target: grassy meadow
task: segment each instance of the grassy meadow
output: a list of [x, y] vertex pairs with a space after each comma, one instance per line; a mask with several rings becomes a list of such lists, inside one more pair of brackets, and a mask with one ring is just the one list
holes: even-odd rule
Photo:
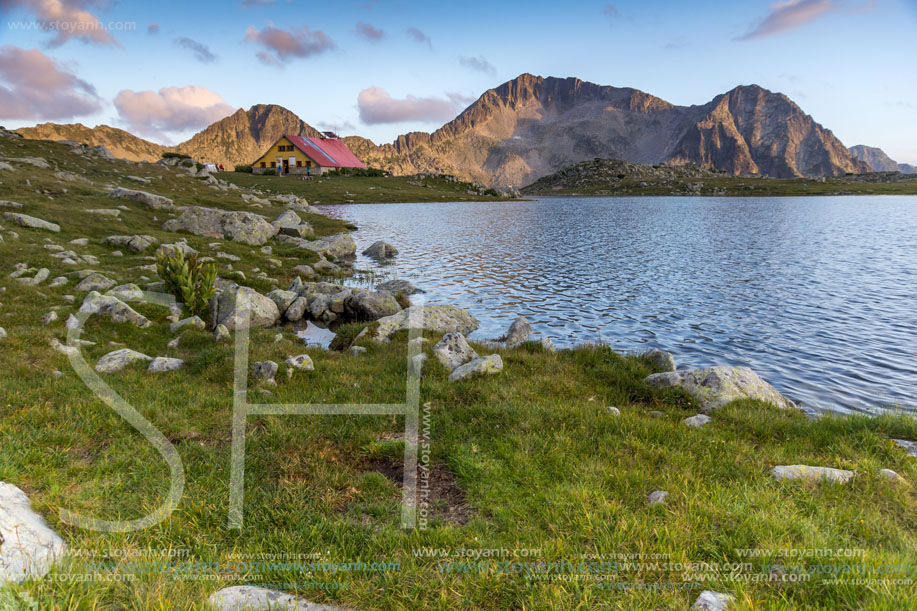
[[[86, 295], [74, 290], [78, 271], [91, 267], [122, 283], [156, 281], [148, 253], [117, 255], [100, 241], [109, 235], [147, 234], [169, 243], [182, 236], [203, 254], [230, 253], [252, 287], [264, 293], [275, 285], [260, 270], [286, 289], [294, 266], [314, 262], [314, 254], [272, 241], [270, 255], [247, 245], [162, 231], [168, 213], [104, 195], [117, 185], [172, 197], [176, 204], [252, 210], [274, 219], [283, 204], [254, 209], [234, 190], [221, 191], [170, 167], [83, 158], [61, 145], [0, 137], [0, 158], [42, 157], [54, 166], [48, 170], [10, 160], [15, 170], [0, 170], [0, 199], [23, 203], [21, 212], [61, 224], [61, 233], [22, 228], [0, 219], [0, 326], [8, 332], [0, 345], [0, 480], [19, 486], [71, 550], [46, 578], [0, 588], [0, 608], [104, 610], [203, 610], [209, 593], [229, 585], [260, 584], [356, 611], [486, 609], [687, 609], [703, 589], [733, 594], [735, 609], [912, 609], [917, 598], [917, 464], [892, 439], [917, 439], [917, 420], [901, 415], [810, 418], [755, 402], [737, 402], [713, 413], [713, 422], [698, 430], [680, 423], [698, 412], [693, 399], [679, 391], [656, 392], [643, 382], [653, 367], [642, 358], [594, 345], [553, 352], [532, 341], [508, 350], [472, 342], [479, 354], [501, 354], [503, 373], [452, 383], [436, 358], [427, 359], [420, 387], [423, 464], [431, 482], [428, 521], [411, 531], [400, 528], [403, 416], [259, 416], [248, 419], [243, 529], [228, 529], [234, 346], [216, 342], [209, 331], [187, 330], [173, 349], [165, 307], [136, 305], [154, 324], [145, 330], [93, 316], [81, 336], [96, 343], [81, 350], [89, 364], [118, 347], [186, 360], [181, 370], [150, 375], [141, 364], [103, 378], [166, 436], [182, 458], [186, 482], [181, 500], [169, 518], [148, 529], [127, 533], [101, 533], [68, 526], [58, 518], [61, 508], [101, 519], [136, 519], [160, 505], [169, 487], [169, 469], [154, 447], [86, 387], [51, 341], [65, 341], [64, 321]], [[305, 348], [290, 327], [252, 330], [251, 362], [309, 353], [315, 370], [277, 376], [278, 386], [253, 387], [253, 401], [269, 403], [399, 403], [405, 398], [407, 334], [401, 331], [388, 345], [359, 340], [366, 353]], [[768, 471], [780, 464], [804, 464], [853, 469], [858, 475], [848, 484], [775, 482]], [[234, 184], [295, 193], [332, 204], [344, 179], [335, 177], [318, 196], [300, 190], [327, 184], [221, 173]], [[63, 287], [25, 286], [8, 276], [19, 261], [69, 279]], [[368, 188], [402, 179], [355, 179], [346, 187], [356, 201], [397, 201], [399, 191]], [[65, 266], [47, 246], [54, 244], [99, 258], [99, 265]], [[303, 213], [321, 236], [345, 230], [344, 223]], [[648, 505], [647, 496], [655, 490], [669, 491], [665, 504]], [[119, 219], [85, 212], [124, 205]], [[877, 473], [891, 468], [906, 480], [894, 483]], [[351, 323], [340, 334], [354, 337], [361, 326]], [[125, 179], [128, 174], [151, 180], [146, 186]], [[88, 246], [69, 245], [76, 238], [89, 238]], [[446, 198], [441, 190], [413, 187]], [[425, 352], [440, 338], [428, 336]], [[59, 320], [42, 323], [51, 310]]]

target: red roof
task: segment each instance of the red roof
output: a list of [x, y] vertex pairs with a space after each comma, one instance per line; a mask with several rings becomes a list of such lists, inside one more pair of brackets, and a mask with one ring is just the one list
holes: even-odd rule
[[288, 134], [284, 136], [300, 150], [307, 155], [318, 165], [324, 167], [347, 168], [358, 168], [365, 169], [366, 167], [347, 147], [340, 139], [334, 139], [294, 136]]

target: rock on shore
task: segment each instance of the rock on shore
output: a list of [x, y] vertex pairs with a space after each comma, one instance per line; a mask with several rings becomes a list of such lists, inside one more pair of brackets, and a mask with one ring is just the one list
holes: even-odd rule
[[770, 403], [779, 408], [795, 408], [794, 404], [783, 396], [773, 387], [758, 376], [754, 371], [747, 367], [714, 366], [708, 368], [653, 374], [646, 378], [645, 382], [654, 388], [661, 389], [676, 387], [681, 387], [698, 401], [701, 411], [706, 412], [722, 407], [733, 401], [743, 399], [752, 399]]

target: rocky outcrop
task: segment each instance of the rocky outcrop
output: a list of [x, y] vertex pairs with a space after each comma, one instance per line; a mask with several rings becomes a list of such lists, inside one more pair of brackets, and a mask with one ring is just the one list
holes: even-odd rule
[[856, 145], [848, 149], [852, 155], [864, 162], [875, 172], [900, 172], [903, 174], [913, 174], [917, 173], [917, 167], [904, 163], [899, 163], [889, 157], [882, 149], [863, 145]]
[[60, 231], [60, 225], [46, 221], [45, 220], [21, 213], [5, 212], [2, 217], [6, 220], [26, 228], [40, 229], [56, 233]]
[[233, 284], [211, 300], [211, 319], [215, 328], [222, 324], [229, 330], [234, 330], [244, 317], [246, 311], [239, 308], [244, 300], [248, 302], [249, 322], [250, 328], [273, 326], [280, 318], [281, 314], [275, 302], [269, 298], [248, 287]]
[[16, 583], [28, 580], [39, 580], [47, 574], [55, 561], [65, 553], [67, 546], [59, 535], [50, 528], [42, 517], [31, 509], [29, 499], [23, 491], [14, 485], [0, 481], [0, 586], [10, 582]]
[[[378, 341], [384, 341], [398, 331], [410, 329], [413, 319], [423, 319], [422, 326], [423, 330], [439, 334], [443, 333], [456, 332], [466, 336], [478, 328], [479, 323], [470, 313], [463, 309], [449, 305], [430, 305], [426, 306], [412, 306], [393, 315], [378, 319], [378, 325], [372, 338]], [[417, 310], [422, 308], [422, 314]]]
[[166, 197], [142, 191], [122, 188], [117, 188], [109, 193], [109, 197], [127, 200], [143, 204], [154, 210], [170, 210], [175, 208], [174, 204], [172, 200]]
[[219, 238], [238, 241], [251, 245], [259, 246], [265, 243], [276, 235], [278, 229], [270, 224], [263, 216], [245, 211], [228, 211], [210, 208], [198, 207], [189, 207], [184, 210], [179, 217], [166, 221], [163, 226], [163, 230], [176, 232], [183, 231], [204, 237]]
[[792, 408], [796, 406], [749, 368], [745, 367], [716, 366], [707, 368], [654, 374], [647, 377], [645, 382], [656, 389], [678, 387], [683, 389], [697, 400], [701, 410], [707, 412], [722, 407], [735, 400], [752, 399], [772, 404], [780, 408]]

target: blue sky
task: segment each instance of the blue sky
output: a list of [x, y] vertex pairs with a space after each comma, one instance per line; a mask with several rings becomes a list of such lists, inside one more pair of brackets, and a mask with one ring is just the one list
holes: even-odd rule
[[[917, 163], [917, 83], [913, 65], [917, 43], [917, 0], [824, 0], [668, 2], [663, 1], [489, 2], [438, 3], [389, 0], [346, 0], [324, 4], [297, 0], [230, 2], [107, 2], [103, 0], [0, 0], [0, 122], [11, 128], [49, 121], [120, 126], [155, 141], [178, 142], [224, 114], [259, 103], [282, 104], [313, 125], [386, 142], [407, 131], [436, 129], [484, 91], [525, 72], [548, 76], [574, 76], [602, 84], [636, 87], [676, 104], [700, 104], [738, 85], [754, 83], [788, 95], [845, 143], [879, 146], [900, 162]], [[35, 20], [43, 20], [49, 29], [35, 29]]]

